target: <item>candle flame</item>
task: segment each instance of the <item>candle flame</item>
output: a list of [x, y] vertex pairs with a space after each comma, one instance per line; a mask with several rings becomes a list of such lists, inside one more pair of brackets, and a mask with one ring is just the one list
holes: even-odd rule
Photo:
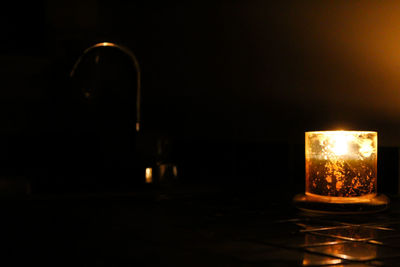
[[[353, 154], [358, 153], [361, 157], [366, 158], [372, 156], [370, 155], [376, 152], [374, 148], [373, 140], [364, 138], [357, 138], [355, 134], [350, 132], [342, 131], [335, 131], [333, 132], [328, 132], [320, 137], [320, 142], [321, 146], [326, 147], [326, 153], [333, 155], [337, 156], [341, 156]], [[356, 144], [356, 146], [350, 146], [350, 144]], [[327, 160], [327, 154], [323, 155]]]
[[338, 134], [333, 135], [332, 138], [332, 146], [331, 150], [335, 155], [339, 156], [344, 155], [348, 153], [348, 146], [349, 136], [342, 133], [338, 132]]

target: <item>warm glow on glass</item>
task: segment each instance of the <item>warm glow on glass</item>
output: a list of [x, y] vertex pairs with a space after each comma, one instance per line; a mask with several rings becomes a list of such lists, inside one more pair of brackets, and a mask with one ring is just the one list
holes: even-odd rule
[[367, 200], [375, 196], [377, 192], [377, 132], [357, 131], [320, 131], [318, 132], [306, 132], [306, 194], [320, 198], [325, 198], [325, 201], [334, 202], [340, 202], [359, 201], [363, 198]]

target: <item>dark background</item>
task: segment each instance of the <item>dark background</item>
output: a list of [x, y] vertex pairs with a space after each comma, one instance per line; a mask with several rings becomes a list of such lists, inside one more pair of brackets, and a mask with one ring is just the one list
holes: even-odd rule
[[[118, 173], [99, 180], [95, 178], [82, 178], [79, 165], [69, 160], [89, 149], [77, 141], [74, 152], [65, 148], [75, 140], [64, 128], [66, 108], [73, 109], [77, 103], [62, 100], [65, 92], [76, 90], [70, 83], [68, 76], [73, 64], [87, 47], [101, 41], [112, 41], [127, 46], [136, 54], [142, 70], [142, 133], [136, 140], [143, 141], [145, 152], [138, 152], [135, 161], [145, 165], [152, 161], [157, 140], [164, 138], [172, 144], [166, 157], [179, 166], [180, 178], [183, 182], [243, 186], [264, 190], [268, 193], [281, 192], [290, 196], [303, 190], [304, 176], [304, 132], [314, 130], [343, 129], [377, 130], [379, 134], [379, 191], [397, 194], [400, 107], [400, 4], [394, 1], [376, 2], [362, 1], [284, 1], [280, 3], [264, 1], [217, 1], [212, 3], [197, 1], [187, 4], [173, 1], [161, 4], [150, 1], [39, 1], [22, 5], [16, 2], [1, 10], [0, 64], [0, 176], [13, 178], [28, 177], [37, 191], [77, 191], [85, 180], [86, 190], [101, 182], [105, 188], [112, 184], [123, 184], [131, 178], [118, 178]], [[93, 173], [103, 168], [103, 162], [93, 166]]]

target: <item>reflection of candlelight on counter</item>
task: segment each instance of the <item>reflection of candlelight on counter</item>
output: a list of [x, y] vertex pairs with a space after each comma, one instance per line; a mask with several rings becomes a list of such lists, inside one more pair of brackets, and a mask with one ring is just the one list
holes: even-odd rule
[[[386, 209], [389, 201], [385, 195], [377, 195], [377, 132], [371, 131], [318, 131], [314, 132], [306, 132], [305, 137], [306, 177], [306, 183], [305, 194], [295, 196], [294, 200], [299, 208], [314, 211], [324, 212], [329, 210], [329, 212], [369, 212]], [[330, 204], [328, 210], [326, 210], [326, 204]], [[354, 206], [359, 204], [363, 206]]]
[[[333, 256], [338, 258], [355, 261], [363, 261], [372, 260], [376, 258], [378, 253], [378, 247], [367, 243], [361, 242], [348, 242], [346, 243], [329, 246], [310, 247], [306, 248], [307, 251], [329, 256]], [[338, 264], [341, 260], [335, 259], [339, 262], [334, 262], [333, 258], [329, 261], [323, 262], [318, 262], [307, 254], [305, 254], [303, 261], [303, 265], [315, 265]]]
[[[345, 259], [359, 261], [374, 260], [378, 254], [378, 247], [365, 242], [366, 241], [377, 237], [377, 230], [373, 228], [348, 226], [345, 228], [337, 228], [329, 230], [317, 230], [313, 231], [313, 234], [305, 234], [305, 249], [308, 253], [304, 253], [303, 266], [327, 265], [340, 264]], [[330, 238], [339, 238], [336, 240], [343, 240], [343, 242], [334, 242], [323, 244], [319, 244], [318, 236], [326, 236]], [[337, 258], [321, 258], [321, 255], [332, 256]], [[313, 255], [309, 252], [318, 253]]]
[[[303, 258], [302, 265], [305, 266], [327, 265], [333, 265], [342, 263], [343, 261], [342, 259], [329, 257], [324, 257], [321, 255], [308, 253], [304, 253]], [[309, 247], [319, 246], [328, 247], [328, 248], [334, 245], [338, 244], [338, 241], [333, 242], [321, 243], [320, 242], [319, 238], [321, 238], [320, 236], [311, 234], [306, 234], [304, 237], [304, 247], [308, 248]]]
[[[341, 131], [327, 131], [325, 132], [306, 132], [306, 194], [317, 197], [326, 197], [326, 200], [339, 202], [346, 201], [360, 201], [360, 198], [371, 198], [376, 195], [377, 171], [377, 132]], [[341, 197], [349, 197], [347, 200]]]

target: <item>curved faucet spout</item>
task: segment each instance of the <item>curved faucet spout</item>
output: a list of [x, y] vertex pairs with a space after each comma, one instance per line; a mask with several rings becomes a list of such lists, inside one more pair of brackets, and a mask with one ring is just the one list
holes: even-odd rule
[[139, 64], [137, 59], [133, 52], [128, 48], [124, 46], [109, 42], [101, 42], [88, 47], [78, 59], [75, 63], [70, 73], [70, 78], [74, 77], [76, 71], [82, 60], [85, 56], [87, 54], [91, 51], [97, 48], [102, 47], [108, 47], [117, 49], [121, 51], [125, 54], [129, 56], [134, 66], [137, 73], [137, 83], [136, 106], [136, 131], [138, 132], [140, 128], [140, 107], [141, 85], [141, 72]]

